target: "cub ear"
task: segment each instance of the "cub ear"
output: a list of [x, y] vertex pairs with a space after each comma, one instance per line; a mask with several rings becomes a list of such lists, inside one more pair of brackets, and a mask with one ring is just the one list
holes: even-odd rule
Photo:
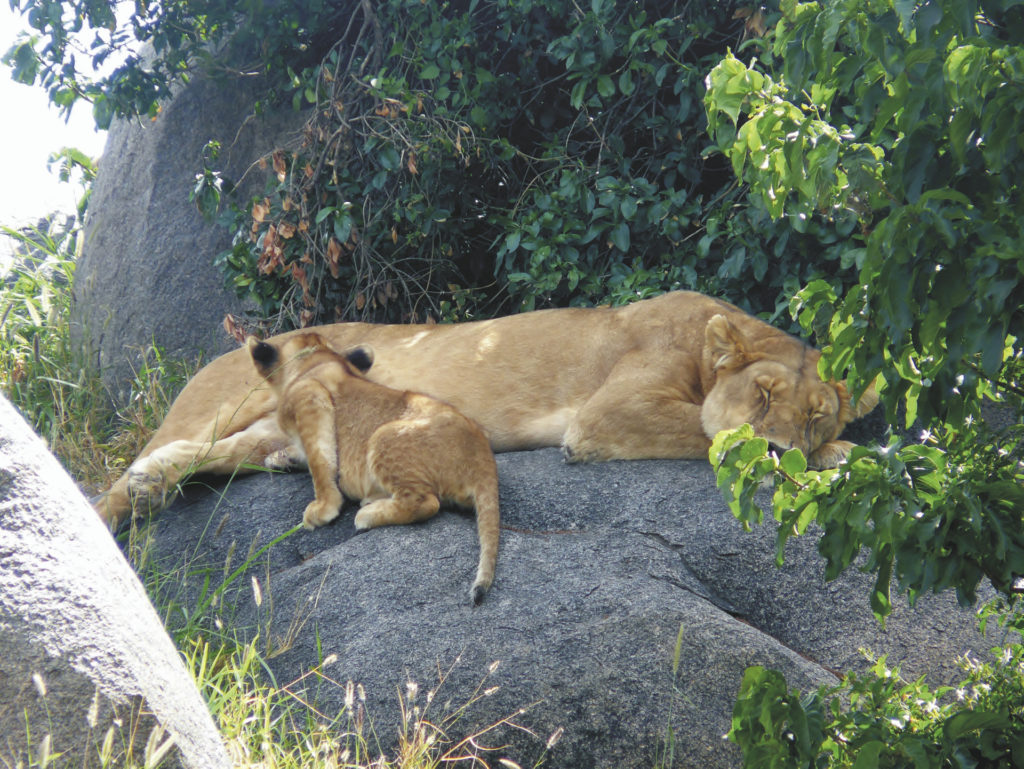
[[373, 348], [368, 345], [360, 345], [346, 351], [342, 354], [344, 358], [361, 372], [365, 374], [372, 367], [374, 360]]
[[747, 357], [745, 339], [742, 333], [725, 315], [717, 314], [710, 318], [705, 329], [705, 343], [710, 356], [712, 367], [715, 371], [725, 368], [737, 368], [747, 363]]
[[278, 359], [278, 350], [272, 345], [259, 340], [253, 336], [249, 336], [246, 341], [247, 347], [256, 367], [261, 371], [265, 371], [275, 365]]

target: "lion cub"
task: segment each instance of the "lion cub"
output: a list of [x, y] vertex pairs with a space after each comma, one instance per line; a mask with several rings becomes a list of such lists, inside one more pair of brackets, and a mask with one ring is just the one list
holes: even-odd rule
[[304, 525], [311, 529], [329, 522], [338, 515], [345, 496], [362, 501], [354, 525], [361, 530], [389, 524], [406, 524], [435, 516], [442, 500], [476, 509], [480, 554], [477, 574], [469, 595], [477, 605], [492, 583], [498, 547], [499, 523], [497, 468], [489, 443], [479, 427], [448, 404], [421, 394], [394, 390], [364, 378], [373, 361], [372, 351], [363, 345], [338, 355], [319, 334], [299, 333], [274, 346], [251, 337], [246, 341], [254, 364], [278, 397], [277, 416], [281, 429], [293, 440], [292, 448], [267, 458], [267, 465], [279, 467], [306, 462], [312, 475], [315, 497], [303, 514]]

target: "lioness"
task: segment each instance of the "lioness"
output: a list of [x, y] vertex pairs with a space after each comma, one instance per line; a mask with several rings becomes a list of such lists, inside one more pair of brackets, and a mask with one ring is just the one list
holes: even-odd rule
[[280, 430], [292, 440], [287, 448], [266, 458], [267, 465], [285, 466], [297, 463], [309, 466], [316, 497], [305, 509], [302, 522], [309, 530], [337, 518], [345, 496], [362, 501], [354, 520], [357, 530], [392, 524], [405, 524], [430, 518], [438, 512], [441, 500], [476, 509], [480, 554], [478, 570], [469, 595], [477, 605], [492, 583], [498, 547], [499, 523], [497, 468], [488, 442], [480, 428], [449, 405], [425, 395], [389, 388], [364, 378], [373, 361], [371, 349], [359, 346], [342, 355], [335, 352], [318, 333], [295, 334], [277, 343], [261, 342], [250, 336], [246, 343], [256, 370], [277, 396], [277, 419]]
[[[800, 447], [814, 467], [836, 466], [852, 445], [836, 439], [846, 424], [874, 407], [878, 397], [871, 389], [854, 404], [842, 382], [822, 382], [817, 372], [818, 351], [723, 301], [681, 290], [616, 308], [542, 310], [485, 321], [445, 325], [380, 325], [344, 322], [316, 329], [337, 350], [365, 342], [375, 350], [373, 380], [400, 390], [410, 389], [442, 399], [481, 425], [495, 452], [561, 445], [569, 461], [706, 457], [711, 438], [720, 430], [750, 422], [756, 432], [780, 448]], [[130, 468], [97, 503], [97, 509], [108, 522], [117, 523], [132, 509], [133, 498], [141, 511], [161, 508], [184, 473], [195, 471], [230, 474], [257, 464], [289, 445], [275, 418], [276, 396], [255, 373], [243, 349], [220, 356], [199, 371], [175, 400], [164, 422]], [[298, 332], [290, 332], [269, 340], [276, 345]]]

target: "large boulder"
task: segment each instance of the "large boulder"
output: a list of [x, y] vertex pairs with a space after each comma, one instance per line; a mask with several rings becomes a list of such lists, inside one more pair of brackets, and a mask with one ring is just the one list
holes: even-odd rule
[[[900, 602], [883, 630], [867, 607], [871, 576], [854, 571], [827, 583], [812, 534], [789, 543], [784, 568], [775, 568], [773, 526], [745, 533], [725, 507], [706, 461], [643, 461], [567, 466], [554, 449], [498, 456], [503, 526], [496, 582], [478, 608], [467, 599], [478, 553], [474, 524], [470, 515], [448, 511], [423, 524], [355, 533], [349, 508], [329, 527], [282, 536], [298, 524], [312, 491], [308, 474], [262, 474], [187, 488], [184, 496], [151, 526], [160, 573], [178, 572], [176, 599], [193, 606], [228, 574], [236, 575], [216, 601], [215, 619], [244, 638], [269, 643], [268, 664], [276, 679], [315, 702], [328, 719], [343, 710], [346, 681], [360, 683], [379, 748], [392, 756], [401, 722], [399, 698], [409, 680], [420, 686], [416, 705], [426, 706], [426, 691], [437, 688], [427, 719], [436, 724], [478, 695], [446, 733], [454, 741], [511, 717], [521, 729], [504, 726], [479, 736], [476, 745], [506, 746], [492, 755], [532, 766], [552, 733], [565, 729], [549, 756], [549, 766], [650, 767], [672, 733], [677, 766], [733, 767], [740, 761], [736, 748], [724, 740], [743, 669], [756, 663], [783, 671], [792, 685], [806, 689], [836, 681], [836, 671], [865, 668], [862, 646], [901, 664], [905, 675], [949, 682], [955, 674], [953, 661], [968, 649], [982, 655], [990, 644], [977, 634], [973, 612], [961, 610], [950, 595], [925, 597], [912, 609]], [[249, 552], [249, 569], [238, 570]]]
[[214, 258], [232, 244], [229, 230], [204, 220], [189, 198], [207, 141], [216, 140], [222, 144], [221, 162], [227, 178], [240, 181], [239, 199], [261, 191], [267, 176], [253, 165], [274, 148], [294, 143], [305, 116], [287, 109], [253, 115], [258, 90], [251, 78], [225, 76], [219, 79], [197, 76], [184, 85], [153, 120], [115, 120], [111, 126], [90, 201], [82, 255], [76, 267], [72, 327], [78, 342], [99, 369], [115, 401], [124, 401], [132, 372], [146, 347], [155, 343], [175, 359], [192, 359], [202, 352], [208, 358], [232, 348], [235, 344], [222, 329], [224, 314], [244, 312], [246, 306], [224, 286], [224, 278], [214, 266]]
[[98, 767], [100, 751], [109, 730], [113, 730], [113, 746], [133, 752], [140, 763], [151, 735], [157, 748], [171, 740], [164, 766], [183, 766], [198, 769], [226, 769], [231, 765], [208, 711], [134, 572], [94, 512], [62, 468], [7, 400], [0, 396], [0, 721], [0, 765], [27, 766], [49, 745], [51, 753], [64, 753], [67, 765]]

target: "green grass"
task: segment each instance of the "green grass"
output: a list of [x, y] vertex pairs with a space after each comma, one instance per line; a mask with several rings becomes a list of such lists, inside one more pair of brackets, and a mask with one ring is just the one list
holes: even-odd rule
[[106, 488], [131, 462], [156, 428], [173, 397], [196, 367], [165, 359], [156, 347], [140, 350], [141, 365], [136, 369], [129, 405], [115, 411], [98, 375], [87, 364], [80, 349], [73, 344], [70, 332], [71, 284], [81, 235], [78, 230], [54, 226], [48, 232], [36, 229], [25, 232], [1, 226], [0, 231], [18, 242], [20, 253], [9, 273], [0, 276], [0, 388], [88, 495]]

